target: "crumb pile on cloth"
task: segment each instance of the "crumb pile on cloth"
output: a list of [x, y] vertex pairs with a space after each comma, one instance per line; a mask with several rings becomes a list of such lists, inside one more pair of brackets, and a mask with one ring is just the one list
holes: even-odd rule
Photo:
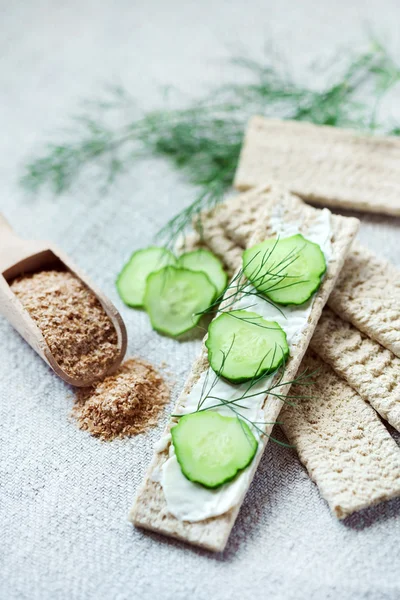
[[77, 421], [79, 427], [104, 440], [111, 440], [116, 438], [140, 434], [156, 424], [163, 408], [168, 401], [170, 396], [169, 389], [163, 378], [149, 363], [137, 358], [131, 358], [124, 362], [122, 366], [113, 374], [108, 376], [103, 380], [88, 388], [76, 389], [76, 403], [72, 412]]

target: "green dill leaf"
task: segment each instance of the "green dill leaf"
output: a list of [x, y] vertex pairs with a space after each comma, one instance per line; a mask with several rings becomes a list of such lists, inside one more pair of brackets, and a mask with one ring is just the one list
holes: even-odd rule
[[115, 128], [106, 124], [108, 113], [118, 111], [124, 115], [135, 109], [135, 102], [122, 87], [108, 89], [105, 99], [85, 102], [83, 113], [73, 119], [73, 129], [67, 140], [61, 143], [47, 145], [43, 154], [26, 165], [21, 181], [27, 189], [36, 192], [48, 185], [57, 195], [67, 191], [74, 183], [87, 165], [94, 163], [99, 169], [100, 189], [108, 188], [119, 174], [135, 164], [142, 157], [161, 157], [170, 161], [198, 190], [193, 201], [163, 227], [158, 236], [167, 245], [172, 245], [180, 234], [188, 227], [199, 212], [220, 202], [231, 185], [238, 162], [243, 135], [248, 119], [254, 114], [309, 122], [324, 125], [348, 127], [373, 133], [378, 132], [400, 135], [400, 127], [394, 126], [385, 128], [377, 121], [383, 97], [400, 81], [400, 69], [379, 41], [373, 40], [367, 51], [357, 55], [348, 54], [347, 64], [340, 73], [333, 78], [334, 61], [325, 64], [323, 73], [326, 80], [334, 79], [322, 89], [303, 85], [289, 75], [284, 57], [269, 54], [262, 63], [246, 57], [235, 57], [230, 62], [232, 68], [244, 75], [244, 83], [240, 78], [214, 89], [204, 98], [182, 109], [168, 109], [152, 111], [139, 118], [127, 119], [121, 127]]

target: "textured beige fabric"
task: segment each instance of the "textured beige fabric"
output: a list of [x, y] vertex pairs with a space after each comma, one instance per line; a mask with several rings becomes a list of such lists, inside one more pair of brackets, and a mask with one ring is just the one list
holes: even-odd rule
[[285, 182], [292, 191], [304, 199], [326, 206], [339, 207], [364, 211], [400, 215], [400, 140], [393, 137], [375, 137], [357, 134], [352, 131], [300, 122], [267, 119], [256, 116], [251, 119], [248, 125], [235, 178], [235, 186], [240, 190], [246, 190], [266, 183], [271, 179], [279, 179]]
[[[184, 522], [174, 518], [168, 511], [160, 483], [154, 480], [153, 475], [167, 460], [169, 448], [155, 454], [143, 485], [140, 490], [131, 513], [131, 519], [136, 525], [190, 542], [214, 551], [220, 551], [224, 548], [238, 513], [243, 497], [239, 501], [237, 506], [226, 514], [197, 523]], [[328, 264], [326, 276], [315, 297], [308, 325], [292, 349], [292, 355], [288, 361], [285, 371], [285, 379], [289, 381], [295, 377], [323, 308], [343, 265], [346, 254], [358, 229], [358, 220], [331, 215], [332, 237], [332, 257]], [[244, 204], [255, 195], [262, 197], [263, 209], [259, 225], [251, 239], [251, 243], [257, 243], [274, 233], [269, 223], [269, 215], [274, 207], [279, 205], [283, 211], [282, 217], [285, 222], [296, 222], [303, 233], [307, 236], [307, 231], [319, 214], [319, 210], [305, 205], [297, 198], [289, 194], [283, 196], [269, 189], [264, 188], [241, 195]], [[209, 366], [204, 346], [202, 354], [195, 364], [175, 409], [184, 402], [187, 395], [204, 370]], [[267, 397], [263, 407], [265, 422], [270, 423], [276, 421], [283, 404], [277, 397]], [[260, 443], [265, 447], [273, 426], [271, 423], [266, 431], [267, 435]], [[261, 454], [260, 452], [251, 466], [253, 476], [256, 470]], [[282, 394], [286, 394], [291, 386], [287, 385], [281, 388]]]
[[400, 495], [400, 450], [372, 408], [343, 380], [311, 350], [308, 350], [300, 369], [318, 370], [312, 388], [299, 385], [292, 386], [291, 394], [308, 396], [312, 389], [312, 398], [299, 400], [295, 406], [285, 406], [281, 414], [282, 427], [289, 441], [295, 446], [301, 460], [335, 515], [341, 519], [359, 510], [377, 503]]
[[354, 388], [363, 399], [367, 401], [395, 428], [400, 432], [400, 359], [378, 343], [364, 335], [349, 323], [344, 321], [327, 307], [323, 311], [310, 345], [313, 350]]

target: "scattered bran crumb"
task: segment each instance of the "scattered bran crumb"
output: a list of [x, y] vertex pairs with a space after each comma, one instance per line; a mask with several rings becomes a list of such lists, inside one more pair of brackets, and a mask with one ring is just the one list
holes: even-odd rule
[[68, 271], [49, 270], [26, 275], [17, 278], [12, 282], [10, 287], [42, 331], [44, 338], [57, 362], [66, 374], [74, 378], [93, 379], [102, 377], [118, 356], [119, 351], [116, 331], [111, 321], [96, 297], [78, 278]]
[[103, 440], [108, 440], [143, 433], [149, 428], [156, 425], [160, 414], [170, 396], [169, 390], [161, 375], [148, 363], [136, 357], [125, 361], [121, 367], [113, 374], [89, 388], [76, 389], [76, 403], [72, 412], [77, 421], [80, 428]]

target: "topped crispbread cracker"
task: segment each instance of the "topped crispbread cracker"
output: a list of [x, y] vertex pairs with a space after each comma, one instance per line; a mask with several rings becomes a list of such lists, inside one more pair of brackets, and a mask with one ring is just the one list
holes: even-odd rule
[[[234, 507], [222, 515], [195, 522], [182, 521], [169, 513], [163, 490], [155, 474], [168, 459], [169, 443], [155, 454], [144, 483], [138, 495], [130, 516], [134, 524], [155, 531], [219, 552], [224, 548], [244, 497], [243, 493]], [[330, 214], [331, 246], [331, 253], [325, 277], [313, 300], [312, 309], [305, 327], [291, 348], [291, 356], [286, 363], [285, 374], [285, 381], [292, 381], [295, 377], [323, 308], [341, 270], [347, 252], [358, 229], [358, 220], [351, 218], [346, 218]], [[262, 197], [263, 213], [260, 217], [257, 230], [252, 237], [251, 244], [256, 244], [276, 233], [271, 222], [271, 215], [275, 209], [279, 209], [282, 221], [289, 224], [294, 224], [305, 237], [309, 229], [319, 217], [321, 211], [308, 206], [294, 196], [277, 194], [266, 188], [262, 188], [242, 195], [241, 200], [245, 203], [255, 195]], [[268, 426], [265, 431], [266, 435], [260, 441], [261, 450], [265, 447], [275, 421], [283, 405], [282, 400], [275, 396], [266, 396], [263, 406], [263, 415]], [[184, 403], [190, 391], [201, 375], [209, 366], [204, 346], [201, 355], [194, 365], [185, 387], [178, 401], [175, 411]], [[249, 467], [251, 477], [253, 477], [262, 453], [259, 452]], [[289, 392], [290, 384], [281, 387], [282, 396]]]
[[301, 122], [277, 120], [255, 116], [249, 121], [244, 140], [235, 179], [235, 187], [241, 191], [262, 185], [273, 179], [283, 180], [289, 189], [305, 200], [320, 205], [395, 215], [400, 215], [400, 140], [394, 137], [383, 137], [363, 135], [349, 130]]
[[[336, 285], [326, 304], [343, 319], [350, 322], [369, 337], [393, 352], [396, 356], [400, 358], [400, 271], [387, 261], [377, 256], [356, 241], [352, 245]], [[258, 195], [248, 196], [246, 202], [241, 201], [242, 195], [238, 195], [228, 203], [224, 203], [209, 211], [202, 212], [201, 219], [204, 239], [218, 256], [230, 267], [237, 264], [237, 257], [241, 248], [245, 248], [260, 218], [263, 208], [261, 199]], [[290, 195], [279, 182], [270, 184], [269, 190], [283, 199]]]

